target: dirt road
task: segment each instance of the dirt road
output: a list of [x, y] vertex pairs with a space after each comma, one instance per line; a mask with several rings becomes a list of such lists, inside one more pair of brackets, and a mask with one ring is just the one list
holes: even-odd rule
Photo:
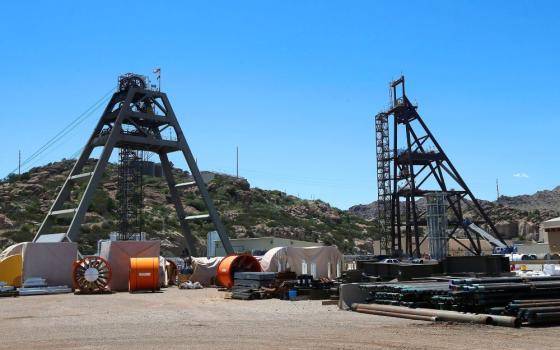
[[248, 301], [227, 300], [216, 289], [192, 290], [181, 290], [170, 288], [161, 293], [136, 294], [120, 293], [111, 295], [77, 296], [71, 294], [48, 296], [35, 296], [0, 299], [0, 349], [181, 349], [448, 349], [525, 349], [529, 350], [560, 349], [559, 328], [529, 328], [515, 329], [487, 326], [436, 324], [367, 315], [338, 310], [335, 306], [323, 306], [317, 301], [304, 301], [292, 302], [276, 300]]

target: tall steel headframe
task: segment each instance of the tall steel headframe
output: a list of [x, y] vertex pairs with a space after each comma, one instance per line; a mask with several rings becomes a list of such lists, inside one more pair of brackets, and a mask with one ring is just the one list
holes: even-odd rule
[[[33, 241], [78, 241], [85, 216], [114, 149], [152, 152], [158, 155], [183, 234], [186, 240], [186, 246], [191, 256], [197, 254], [196, 241], [189, 227], [189, 222], [201, 220], [209, 220], [213, 223], [227, 254], [234, 252], [225, 230], [181, 128], [166, 94], [160, 91], [151, 90], [144, 76], [129, 73], [119, 77], [118, 91], [113, 94], [84, 148], [43, 221]], [[197, 187], [208, 213], [192, 215], [186, 212], [181, 197], [181, 190], [191, 187]], [[193, 182], [176, 183], [168, 154], [173, 152], [180, 152], [185, 159], [192, 176]], [[101, 149], [100, 156], [90, 170], [87, 163], [90, 156], [96, 147]], [[172, 136], [164, 138], [164, 131]], [[85, 181], [85, 186], [79, 186]]]
[[[387, 111], [376, 115], [377, 176], [379, 220], [382, 227], [381, 247], [385, 254], [415, 256], [420, 256], [420, 246], [427, 237], [424, 233], [427, 224], [424, 206], [421, 200], [427, 193], [444, 192], [448, 208], [448, 238], [454, 240], [472, 254], [481, 255], [480, 234], [468, 226], [472, 223], [484, 227], [501, 241], [505, 243], [482, 206], [467, 185], [417, 111], [417, 106], [412, 104], [405, 94], [405, 78], [402, 76], [390, 84], [391, 105]], [[465, 238], [469, 241], [465, 244], [457, 238]]]

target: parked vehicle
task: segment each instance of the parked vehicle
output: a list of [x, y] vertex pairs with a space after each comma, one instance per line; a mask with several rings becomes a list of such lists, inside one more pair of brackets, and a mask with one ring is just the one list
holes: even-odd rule
[[400, 263], [400, 260], [395, 258], [387, 258], [389, 259], [385, 259], [381, 262], [383, 263], [387, 263], [396, 264]]

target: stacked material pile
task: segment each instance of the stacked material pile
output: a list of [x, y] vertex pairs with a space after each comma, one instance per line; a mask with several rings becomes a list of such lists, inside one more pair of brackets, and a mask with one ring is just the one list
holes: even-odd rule
[[18, 294], [15, 287], [13, 286], [7, 285], [6, 283], [2, 282], [0, 282], [0, 297], [17, 296]]
[[23, 287], [17, 289], [20, 296], [35, 295], [57, 294], [66, 293], [71, 293], [73, 288], [69, 288], [67, 285], [57, 286], [48, 286], [46, 279], [38, 277], [31, 277], [24, 280]]
[[418, 307], [476, 313], [490, 313], [495, 315], [514, 316], [529, 324], [537, 324], [560, 323], [560, 276], [535, 276], [533, 277], [502, 277], [435, 280], [393, 283], [362, 284], [361, 288], [367, 291], [370, 297], [369, 301], [376, 304], [380, 304], [418, 308]]
[[234, 276], [234, 284], [231, 297], [235, 299], [249, 300], [254, 299], [263, 299], [272, 297], [269, 290], [273, 285], [275, 279], [276, 273], [272, 272], [236, 272]]
[[522, 300], [514, 300], [501, 310], [497, 307], [492, 311], [502, 314], [516, 316], [524, 322], [530, 325], [540, 325], [556, 323], [560, 323], [560, 299], [526, 299]]
[[447, 297], [449, 294], [449, 283], [446, 281], [420, 281], [416, 282], [388, 283], [365, 284], [361, 287], [368, 291], [371, 296], [371, 301], [378, 304], [414, 307], [434, 307], [432, 298], [442, 296]]
[[288, 271], [289, 272], [280, 272], [276, 273], [276, 277], [271, 284], [270, 288], [266, 287], [266, 292], [274, 298], [283, 299], [287, 299], [289, 291], [294, 289], [298, 282], [296, 273]]
[[331, 290], [334, 285], [334, 281], [327, 278], [316, 279], [311, 275], [304, 274], [297, 277], [297, 283], [293, 289], [297, 291], [297, 295], [301, 297], [303, 296], [308, 299], [315, 300], [329, 300], [332, 292]]
[[556, 276], [536, 276], [532, 277], [508, 277], [486, 278], [462, 279], [452, 280], [450, 286], [450, 299], [447, 304], [451, 303], [453, 307], [468, 311], [482, 311], [497, 307], [503, 307], [513, 300], [520, 299], [529, 299], [560, 298], [560, 277]]

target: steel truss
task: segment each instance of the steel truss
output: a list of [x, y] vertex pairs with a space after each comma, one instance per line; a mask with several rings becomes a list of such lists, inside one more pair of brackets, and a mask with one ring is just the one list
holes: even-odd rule
[[143, 187], [143, 151], [126, 148], [121, 148], [119, 152], [118, 181], [117, 197], [118, 205], [119, 227], [119, 240], [125, 240], [134, 239], [141, 236], [142, 231]]
[[[114, 149], [118, 148], [153, 152], [159, 156], [163, 171], [186, 243], [190, 255], [197, 255], [196, 240], [189, 227], [189, 222], [200, 220], [209, 220], [213, 223], [227, 254], [233, 253], [233, 249], [207, 188], [166, 94], [162, 92], [148, 89], [145, 78], [134, 74], [128, 74], [119, 78], [119, 91], [115, 92], [106, 107], [87, 143], [59, 192], [49, 211], [43, 221], [33, 241], [77, 241], [87, 211]], [[180, 190], [191, 187], [197, 187], [208, 212], [202, 215], [187, 215], [180, 197]], [[183, 183], [176, 183], [168, 156], [171, 152], [182, 152], [194, 181]], [[85, 170], [88, 159], [95, 148], [101, 148], [101, 153], [92, 170]], [[78, 206], [72, 207], [72, 193], [80, 182], [85, 182], [86, 186], [78, 196]], [[52, 227], [61, 225], [59, 218], [67, 220], [64, 232], [58, 233], [51, 232]], [[167, 140], [162, 136], [164, 131], [173, 130], [175, 137]]]
[[[391, 83], [392, 104], [389, 110], [376, 116], [376, 129], [379, 220], [383, 227], [382, 249], [385, 243], [385, 253], [395, 255], [419, 256], [420, 246], [427, 236], [422, 235], [421, 228], [426, 226], [425, 212], [419, 209], [417, 200], [429, 193], [441, 191], [445, 194], [450, 215], [449, 225], [450, 229], [448, 236], [474, 255], [481, 255], [480, 234], [467, 227], [472, 222], [484, 227], [497, 237], [501, 242], [505, 243], [487, 214], [418, 113], [417, 107], [410, 102], [405, 93], [405, 78], [401, 78]], [[470, 240], [467, 246], [457, 239], [462, 236]], [[469, 208], [472, 217], [465, 217], [464, 208]], [[389, 137], [389, 126], [392, 120], [392, 130]], [[425, 189], [434, 185], [437, 189]]]
[[388, 117], [386, 113], [380, 113], [375, 117], [376, 135], [377, 172], [378, 196], [378, 217], [381, 236], [381, 249], [386, 252], [390, 250], [390, 229], [389, 225], [391, 221], [391, 205], [390, 207], [392, 193], [391, 190], [390, 165], [390, 159], [391, 155], [389, 141], [389, 136]]

